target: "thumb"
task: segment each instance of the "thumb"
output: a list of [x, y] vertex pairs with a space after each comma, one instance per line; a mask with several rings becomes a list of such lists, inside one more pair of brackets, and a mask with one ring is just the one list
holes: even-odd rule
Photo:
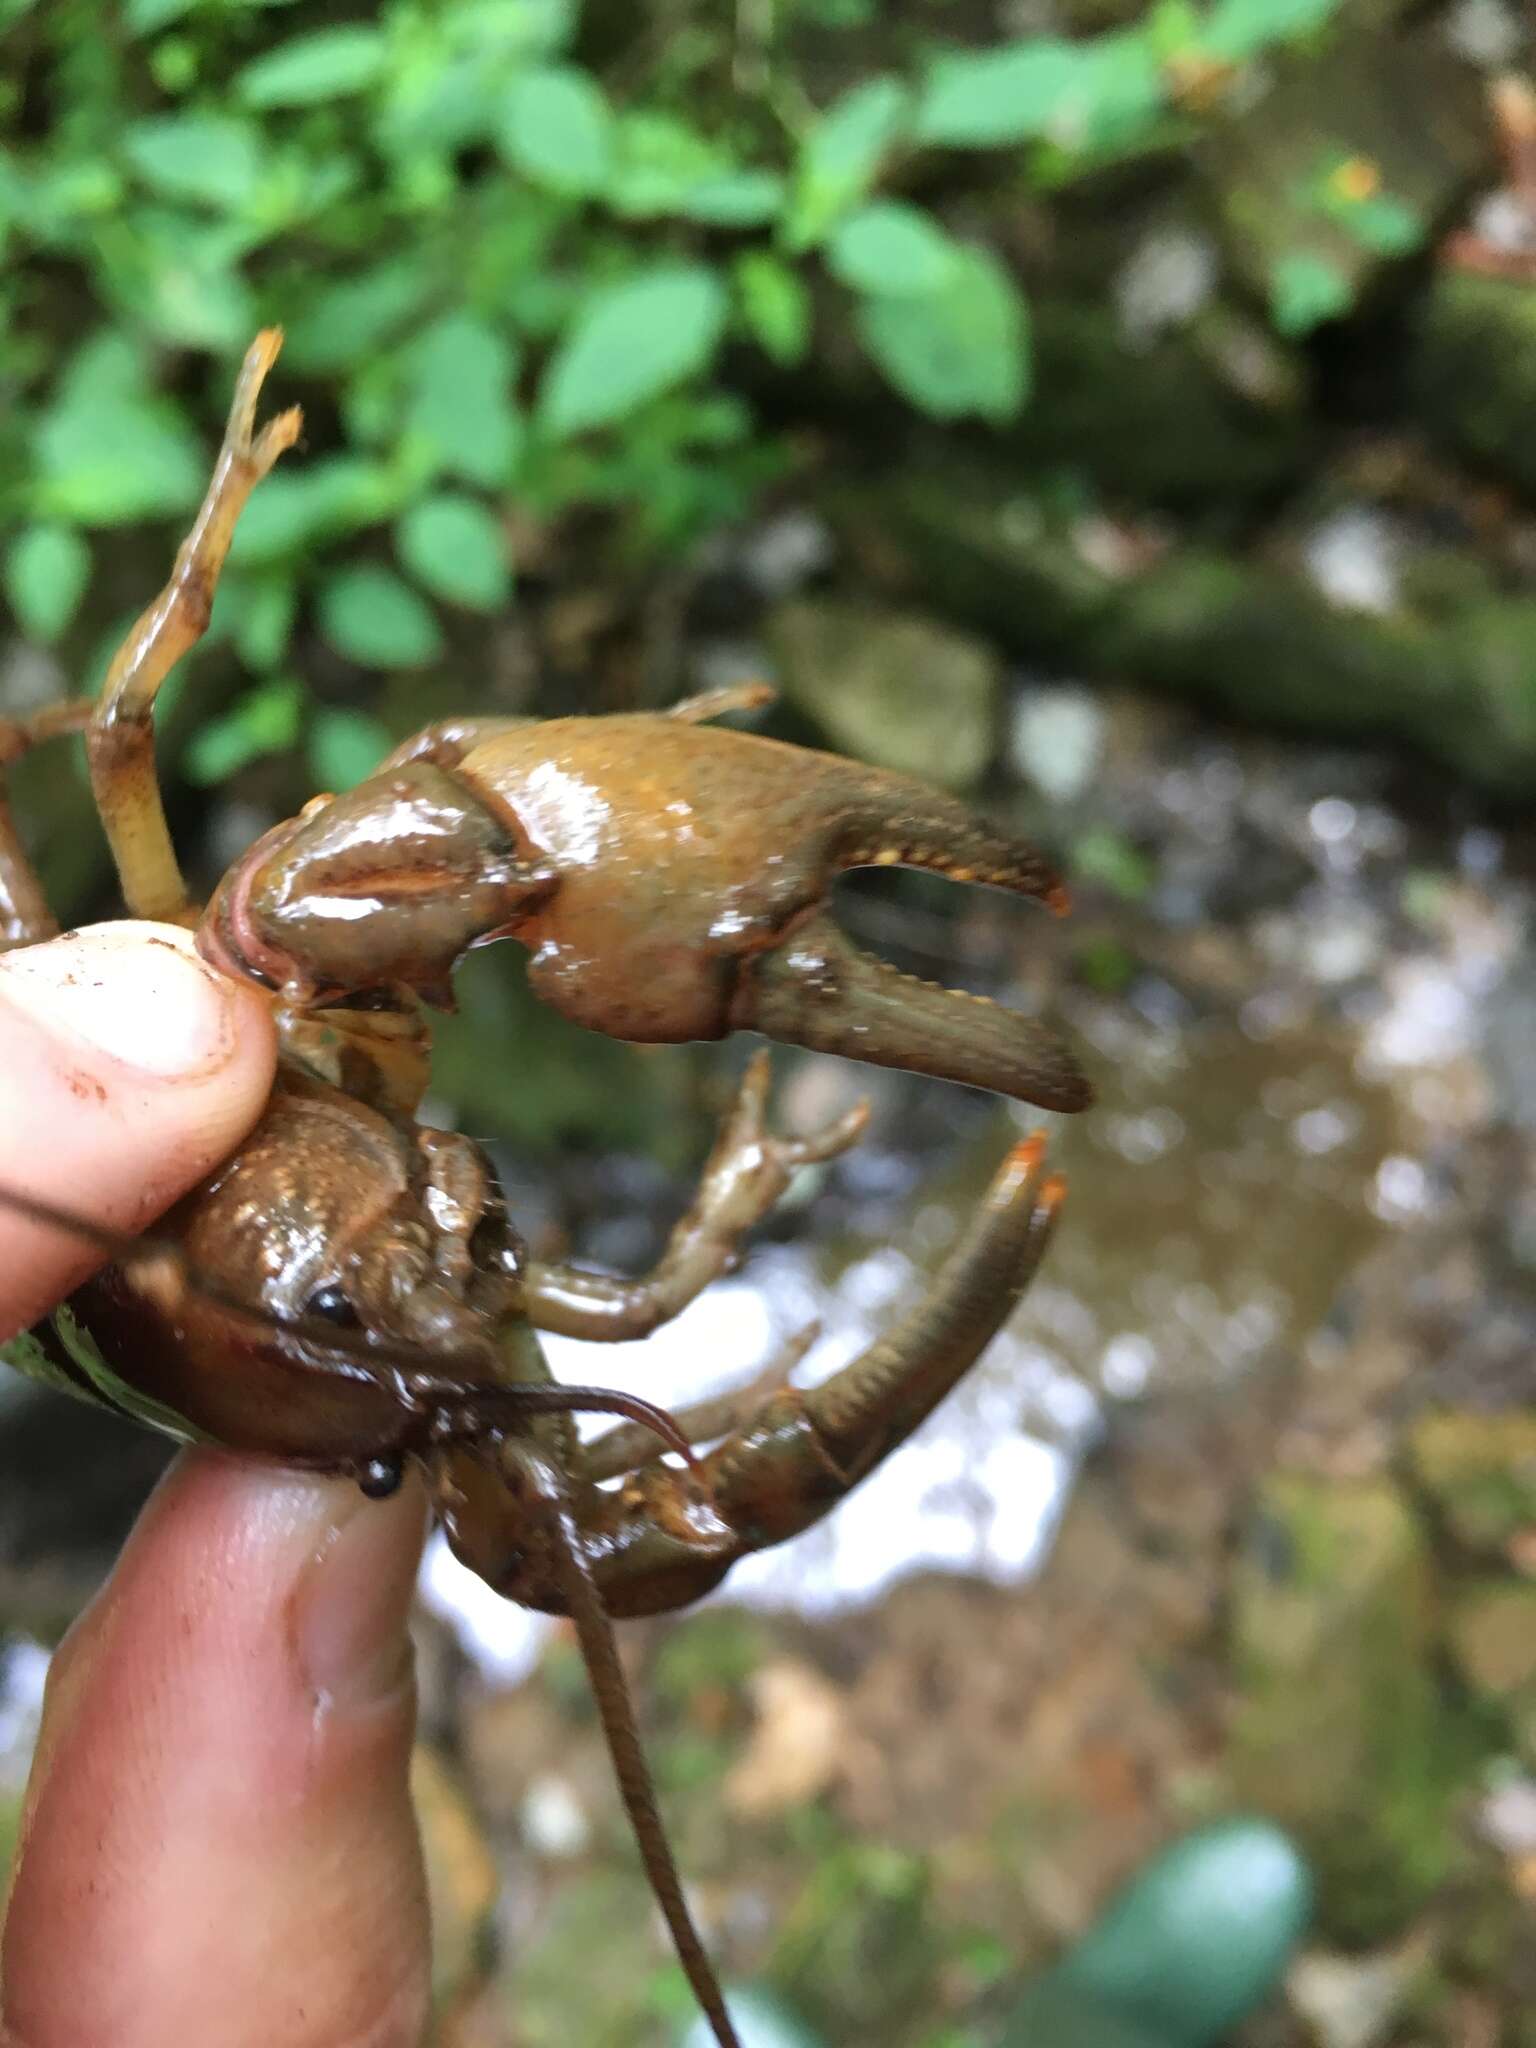
[[[137, 1231], [208, 1173], [246, 1134], [266, 1101], [274, 1072], [275, 1040], [269, 1006], [257, 992], [218, 974], [197, 956], [187, 931], [155, 924], [116, 921], [0, 956], [0, 1184], [121, 1231]], [[0, 1204], [0, 1340], [33, 1321], [100, 1262], [100, 1253], [63, 1233], [26, 1221]]]

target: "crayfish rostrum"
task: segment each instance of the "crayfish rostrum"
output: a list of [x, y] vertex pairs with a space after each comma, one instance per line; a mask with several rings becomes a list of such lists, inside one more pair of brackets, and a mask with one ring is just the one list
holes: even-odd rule
[[[1065, 1050], [1010, 1011], [906, 978], [849, 945], [825, 908], [833, 876], [853, 866], [903, 864], [1064, 904], [1062, 888], [1040, 857], [915, 780], [706, 723], [755, 693], [722, 691], [652, 715], [444, 723], [408, 742], [350, 793], [318, 797], [239, 859], [203, 915], [187, 900], [153, 767], [152, 711], [159, 684], [201, 634], [242, 504], [300, 430], [295, 409], [255, 429], [257, 395], [281, 343], [270, 330], [248, 352], [208, 494], [165, 587], [126, 637], [100, 695], [0, 726], [0, 762], [58, 732], [83, 731], [93, 789], [131, 915], [192, 925], [207, 959], [271, 992], [283, 1052], [269, 1107], [240, 1150], [142, 1240], [126, 1240], [11, 1191], [15, 1207], [95, 1241], [107, 1263], [48, 1324], [9, 1346], [11, 1362], [188, 1438], [353, 1477], [383, 1495], [419, 1460], [453, 1549], [505, 1596], [573, 1619], [644, 1861], [688, 1975], [722, 2045], [735, 2039], [659, 1823], [613, 1640], [612, 1618], [675, 1608], [708, 1591], [740, 1556], [791, 1537], [825, 1513], [923, 1420], [1005, 1321], [1044, 1252], [1060, 1197], [1037, 1138], [1012, 1148], [968, 1228], [916, 1306], [834, 1378], [805, 1392], [780, 1382], [672, 1415], [616, 1392], [555, 1384], [537, 1341], [539, 1329], [600, 1341], [636, 1337], [673, 1316], [722, 1270], [801, 1165], [841, 1153], [863, 1128], [862, 1108], [809, 1137], [783, 1138], [766, 1127], [767, 1054], [753, 1058], [688, 1211], [650, 1275], [621, 1279], [529, 1257], [478, 1145], [415, 1121], [427, 1077], [427, 1006], [449, 1000], [449, 974], [464, 949], [509, 935], [530, 947], [533, 988], [567, 1018], [627, 1040], [679, 1042], [754, 1028], [769, 1037], [965, 1082], [1060, 1110], [1083, 1107], [1089, 1089]], [[0, 944], [24, 946], [57, 929], [0, 800]], [[626, 1417], [610, 1434], [584, 1444], [571, 1419], [581, 1409]]]

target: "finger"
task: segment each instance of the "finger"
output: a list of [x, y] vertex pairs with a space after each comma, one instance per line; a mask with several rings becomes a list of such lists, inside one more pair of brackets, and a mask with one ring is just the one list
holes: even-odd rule
[[[136, 1231], [205, 1175], [249, 1130], [270, 1091], [275, 1053], [270, 1007], [256, 991], [218, 974], [195, 954], [189, 934], [175, 927], [118, 921], [0, 956], [0, 1188], [9, 1185], [118, 1229]], [[0, 1339], [26, 1325], [99, 1263], [100, 1255], [74, 1237], [22, 1220], [0, 1203]]]
[[111, 1580], [54, 1659], [0, 1956], [0, 2048], [164, 2048], [168, 2042], [235, 2048], [266, 2040], [291, 2048], [418, 2048], [427, 2018], [428, 1951], [423, 1873], [406, 1783], [415, 1707], [405, 1622], [426, 1519], [421, 1485], [413, 1478], [392, 1502], [367, 1502], [355, 1487], [196, 1452], [180, 1460], [149, 1505]]

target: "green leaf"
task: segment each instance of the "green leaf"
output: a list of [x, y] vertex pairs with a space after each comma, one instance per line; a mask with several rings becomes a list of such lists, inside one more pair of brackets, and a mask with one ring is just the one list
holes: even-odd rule
[[256, 322], [250, 289], [237, 269], [238, 243], [223, 220], [210, 224], [190, 221], [183, 212], [147, 206], [136, 208], [118, 230], [99, 237], [100, 265], [111, 297], [120, 305], [133, 304], [135, 321], [149, 328], [156, 338], [178, 347], [234, 353], [248, 341]]
[[907, 118], [909, 102], [907, 89], [895, 78], [876, 77], [847, 92], [820, 115], [803, 139], [796, 167], [793, 198], [783, 226], [784, 243], [793, 251], [807, 248], [817, 243], [840, 216], [862, 201], [877, 177], [887, 153]]
[[307, 751], [310, 770], [320, 787], [333, 792], [348, 790], [372, 774], [393, 743], [384, 724], [365, 713], [343, 707], [321, 706], [311, 721]]
[[253, 760], [282, 751], [296, 743], [301, 727], [304, 698], [303, 686], [294, 678], [286, 677], [261, 684], [245, 693], [227, 714], [203, 724], [192, 737], [183, 762], [188, 780], [206, 786], [223, 782]]
[[1152, 132], [1168, 101], [1167, 77], [1151, 37], [1135, 28], [1100, 36], [1087, 46], [1077, 89], [1050, 130], [1052, 138], [1060, 147], [1082, 154], [1105, 153], [1136, 145]]
[[23, 634], [35, 644], [49, 645], [58, 639], [72, 619], [91, 575], [90, 548], [78, 534], [59, 526], [36, 526], [20, 534], [9, 546], [4, 563], [4, 588]]
[[673, 116], [641, 112], [619, 115], [614, 125], [614, 151], [606, 198], [613, 211], [638, 219], [670, 214], [721, 227], [759, 226], [775, 219], [783, 208], [786, 186], [779, 173], [740, 165], [729, 151]]
[[1278, 331], [1289, 336], [1300, 336], [1348, 311], [1353, 301], [1349, 280], [1331, 261], [1307, 252], [1295, 252], [1279, 258], [1272, 270], [1270, 284], [1271, 316]]
[[767, 224], [777, 218], [784, 204], [786, 184], [781, 175], [763, 170], [745, 170], [707, 178], [689, 188], [678, 200], [677, 211], [685, 217], [709, 225], [724, 227], [746, 227]]
[[1210, 54], [1234, 62], [1244, 60], [1279, 42], [1302, 38], [1319, 30], [1342, 5], [1342, 0], [1217, 0], [1201, 36], [1202, 47]]
[[1082, 46], [1043, 35], [972, 52], [947, 54], [937, 61], [925, 82], [915, 114], [915, 136], [923, 143], [961, 147], [992, 148], [1047, 134], [1081, 74]]
[[323, 458], [307, 465], [278, 468], [252, 495], [238, 524], [230, 552], [230, 561], [242, 570], [299, 557], [321, 540], [362, 529], [393, 516], [409, 486], [407, 479], [384, 465], [355, 456]]
[[264, 108], [311, 106], [360, 92], [370, 85], [382, 69], [388, 44], [381, 28], [360, 24], [315, 32], [289, 39], [244, 67], [235, 80], [237, 94], [249, 107]]
[[443, 650], [442, 634], [434, 613], [400, 577], [384, 567], [366, 565], [343, 570], [324, 583], [319, 597], [319, 622], [322, 635], [337, 652], [362, 666], [386, 669], [421, 667], [438, 658]]
[[613, 159], [613, 118], [601, 89], [589, 75], [573, 67], [553, 66], [526, 71], [512, 83], [499, 133], [500, 148], [509, 161], [534, 181], [556, 192], [588, 196], [602, 189], [610, 175]]
[[989, 148], [1045, 137], [1062, 149], [1087, 154], [1122, 147], [1144, 134], [1162, 110], [1167, 91], [1153, 36], [1133, 28], [1076, 43], [1049, 37], [1032, 37], [984, 51], [948, 54], [937, 62], [927, 79], [915, 118], [920, 141], [956, 147]]
[[384, 345], [426, 302], [432, 288], [432, 280], [420, 259], [409, 256], [386, 261], [365, 271], [322, 286], [292, 320], [287, 333], [285, 361], [291, 368], [327, 374], [349, 369]]
[[781, 365], [791, 366], [804, 359], [811, 335], [811, 303], [807, 288], [796, 272], [769, 252], [749, 249], [737, 258], [734, 273], [742, 316], [748, 328], [770, 358]]
[[1425, 233], [1424, 223], [1416, 212], [1404, 202], [1387, 193], [1377, 193], [1348, 205], [1336, 207], [1333, 217], [1356, 242], [1374, 253], [1390, 258], [1408, 254], [1421, 244]]
[[124, 10], [124, 22], [130, 34], [143, 37], [153, 34], [189, 13], [198, 5], [198, 0], [128, 0]]
[[1095, 827], [1082, 834], [1073, 844], [1070, 870], [1075, 880], [1098, 883], [1129, 902], [1145, 898], [1156, 880], [1157, 872], [1154, 861], [1121, 833], [1109, 827]]
[[205, 475], [205, 455], [175, 406], [144, 389], [143, 367], [131, 343], [118, 333], [104, 332], [85, 344], [72, 360], [35, 431], [36, 508], [47, 518], [88, 526], [121, 524], [184, 510], [200, 497]]
[[256, 135], [248, 124], [231, 118], [187, 114], [147, 119], [131, 124], [123, 137], [123, 147], [131, 165], [145, 183], [164, 196], [226, 211], [238, 211], [246, 205], [256, 187], [260, 169]]
[[216, 589], [210, 631], [228, 633], [245, 667], [259, 672], [276, 667], [286, 653], [296, 610], [297, 593], [293, 579], [282, 573], [245, 576], [225, 570]]
[[725, 176], [732, 168], [718, 149], [689, 125], [669, 115], [635, 111], [618, 116], [615, 126], [615, 161], [607, 197], [615, 211], [638, 219], [680, 212], [689, 194]]
[[425, 442], [439, 467], [472, 482], [495, 488], [509, 482], [521, 448], [522, 424], [512, 396], [519, 361], [514, 347], [500, 331], [466, 314], [452, 314], [434, 324], [419, 339], [413, 352], [413, 376], [405, 423], [407, 431]]
[[1013, 418], [1021, 408], [1028, 391], [1029, 346], [1026, 309], [1014, 283], [997, 258], [984, 249], [956, 246], [951, 281], [943, 292], [925, 296], [881, 296], [866, 298], [858, 310], [858, 327], [867, 350], [894, 387], [925, 412], [944, 420], [976, 414], [998, 423]]
[[396, 528], [396, 546], [402, 562], [431, 593], [452, 603], [491, 612], [505, 604], [510, 587], [508, 552], [503, 528], [488, 508], [475, 499], [443, 493], [416, 504], [405, 513]]
[[660, 266], [603, 289], [590, 298], [561, 341], [545, 371], [538, 402], [541, 422], [552, 435], [562, 437], [614, 422], [707, 367], [719, 343], [726, 314], [726, 294], [717, 276], [702, 265]]
[[827, 266], [840, 281], [851, 288], [868, 293], [893, 295], [922, 294], [942, 290], [953, 274], [958, 245], [926, 214], [912, 206], [892, 201], [874, 201], [847, 218], [834, 232], [827, 247]]

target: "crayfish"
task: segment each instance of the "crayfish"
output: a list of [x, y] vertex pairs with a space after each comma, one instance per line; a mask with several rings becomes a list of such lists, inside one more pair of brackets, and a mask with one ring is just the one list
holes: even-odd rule
[[[1063, 889], [1040, 857], [916, 780], [707, 723], [759, 693], [718, 691], [660, 714], [445, 722], [406, 743], [349, 793], [317, 797], [238, 860], [201, 916], [182, 883], [155, 775], [152, 717], [157, 688], [206, 627], [215, 585], [245, 500], [300, 430], [296, 408], [256, 430], [256, 399], [282, 339], [270, 329], [248, 351], [208, 493], [167, 583], [119, 648], [101, 694], [0, 726], [0, 762], [58, 732], [83, 731], [92, 786], [130, 914], [191, 926], [208, 961], [269, 991], [282, 1047], [278, 1081], [261, 1121], [237, 1152], [142, 1239], [126, 1239], [15, 1192], [4, 1198], [40, 1222], [80, 1232], [106, 1263], [47, 1324], [8, 1347], [12, 1363], [190, 1439], [355, 1478], [369, 1494], [387, 1495], [419, 1461], [453, 1550], [504, 1596], [573, 1620], [643, 1861], [688, 1978], [723, 2048], [736, 2040], [660, 1823], [613, 1637], [612, 1618], [669, 1610], [702, 1596], [745, 1554], [790, 1538], [827, 1512], [926, 1417], [1008, 1317], [1045, 1250], [1061, 1195], [1036, 1137], [1010, 1150], [972, 1221], [917, 1305], [828, 1382], [803, 1392], [787, 1382], [671, 1414], [622, 1394], [553, 1382], [537, 1331], [602, 1341], [638, 1337], [673, 1316], [719, 1274], [801, 1165], [840, 1154], [863, 1129], [863, 1107], [805, 1138], [777, 1136], [766, 1124], [767, 1053], [753, 1057], [689, 1208], [651, 1274], [623, 1279], [530, 1257], [478, 1145], [416, 1121], [429, 1067], [426, 1006], [451, 1002], [450, 971], [465, 949], [509, 936], [529, 947], [535, 992], [575, 1022], [633, 1042], [716, 1039], [738, 1029], [1075, 1110], [1090, 1092], [1067, 1052], [1013, 1012], [904, 977], [849, 945], [825, 908], [833, 876], [856, 866], [901, 864], [1008, 889], [1063, 909]], [[0, 944], [24, 946], [57, 930], [0, 795]], [[625, 1417], [608, 1435], [583, 1443], [572, 1420], [583, 1409]]]

